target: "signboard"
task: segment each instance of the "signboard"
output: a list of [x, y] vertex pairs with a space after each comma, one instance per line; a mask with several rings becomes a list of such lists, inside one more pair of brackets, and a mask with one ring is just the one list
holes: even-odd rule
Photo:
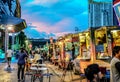
[[120, 26], [120, 0], [115, 0], [113, 3], [113, 7], [118, 20]]
[[79, 42], [79, 36], [75, 36], [73, 37], [72, 38], [72, 42]]
[[97, 45], [96, 48], [96, 52], [103, 52], [104, 50], [104, 45]]

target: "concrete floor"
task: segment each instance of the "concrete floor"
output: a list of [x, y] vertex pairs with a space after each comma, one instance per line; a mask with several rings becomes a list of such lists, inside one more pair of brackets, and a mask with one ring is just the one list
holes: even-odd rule
[[[11, 68], [12, 66], [12, 70], [13, 71], [9, 72], [5, 69], [7, 68], [7, 64], [5, 63], [0, 63], [0, 82], [18, 82], [17, 77], [17, 63], [12, 63]], [[58, 70], [58, 66], [52, 65], [54, 64], [47, 63], [50, 73], [52, 73], [52, 74], [50, 82], [63, 82], [61, 79], [61, 78], [63, 74], [63, 70]], [[65, 82], [86, 82], [86, 80], [84, 80], [80, 81], [80, 77], [81, 76], [77, 75], [72, 74], [73, 79], [72, 81], [71, 74], [70, 73], [72, 72], [67, 71], [64, 81]], [[31, 82], [31, 77], [30, 76], [26, 76], [26, 81], [24, 82]], [[43, 82], [49, 82], [49, 81], [47, 77], [44, 77]], [[35, 82], [39, 82], [38, 78]]]

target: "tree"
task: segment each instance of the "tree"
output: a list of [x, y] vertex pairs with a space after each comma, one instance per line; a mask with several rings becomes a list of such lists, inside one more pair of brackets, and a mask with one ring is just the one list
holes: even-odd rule
[[25, 47], [25, 41], [27, 38], [24, 32], [22, 30], [18, 35], [20, 47]]

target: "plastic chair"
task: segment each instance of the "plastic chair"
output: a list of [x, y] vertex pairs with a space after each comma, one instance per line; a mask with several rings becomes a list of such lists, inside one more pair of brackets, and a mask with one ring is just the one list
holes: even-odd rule
[[26, 80], [26, 76], [28, 76], [32, 77], [33, 73], [29, 71], [30, 72], [26, 72], [24, 75], [24, 80]]
[[39, 59], [38, 61], [37, 59], [37, 63], [42, 64], [43, 63], [43, 59]]
[[50, 73], [47, 73], [43, 74], [43, 76], [47, 76], [48, 79], [49, 77], [49, 82], [50, 82], [51, 78], [51, 76], [54, 74]]

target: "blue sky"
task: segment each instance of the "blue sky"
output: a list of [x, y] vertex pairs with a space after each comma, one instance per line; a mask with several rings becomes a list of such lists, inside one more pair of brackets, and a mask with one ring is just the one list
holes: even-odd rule
[[[88, 27], [88, 0], [20, 0], [22, 9], [22, 18], [24, 18], [25, 19], [27, 23], [33, 23], [31, 24], [37, 28], [33, 29], [39, 31], [37, 32], [53, 33], [57, 36], [62, 35], [60, 34], [75, 32], [75, 27], [78, 27], [80, 31], [86, 30]], [[97, 0], [99, 1], [101, 0]], [[109, 1], [111, 0], [107, 0]]]

